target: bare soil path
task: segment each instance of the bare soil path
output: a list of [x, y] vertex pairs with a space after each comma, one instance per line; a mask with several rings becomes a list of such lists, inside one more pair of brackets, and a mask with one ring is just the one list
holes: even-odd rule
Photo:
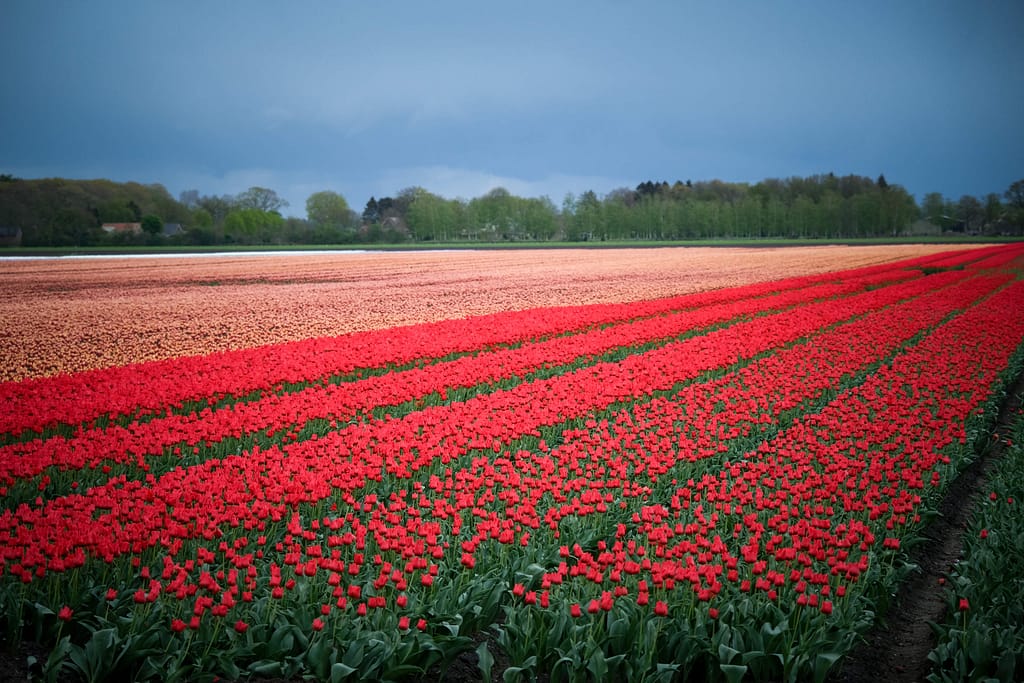
[[[836, 683], [865, 683], [883, 681], [890, 683], [917, 683], [925, 681], [930, 671], [929, 654], [937, 642], [929, 623], [944, 619], [945, 603], [943, 596], [946, 587], [940, 583], [959, 558], [963, 547], [962, 540], [978, 497], [984, 493], [989, 471], [1002, 455], [1003, 447], [1001, 440], [993, 439], [990, 447], [953, 482], [937, 516], [925, 530], [926, 542], [916, 547], [910, 554], [910, 562], [919, 567], [900, 588], [881, 624], [869, 633], [865, 641], [846, 661], [833, 678]], [[1020, 375], [1011, 387], [998, 415], [995, 432], [1000, 433], [1010, 424], [1021, 405], [1024, 392], [1024, 375]]]

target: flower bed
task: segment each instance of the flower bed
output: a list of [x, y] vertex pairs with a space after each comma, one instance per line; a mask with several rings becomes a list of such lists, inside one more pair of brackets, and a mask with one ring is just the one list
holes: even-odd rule
[[265, 676], [343, 680], [417, 677], [474, 650], [481, 674], [489, 674], [499, 650], [507, 677], [666, 679], [686, 675], [727, 680], [821, 680], [865, 629], [901, 574], [902, 545], [913, 541], [927, 512], [974, 449], [973, 440], [1024, 339], [1024, 248], [1005, 246], [624, 305], [568, 306], [409, 326], [0, 385], [10, 410], [0, 445], [0, 603], [6, 644], [35, 640], [53, 649], [41, 670], [97, 678], [205, 680]]

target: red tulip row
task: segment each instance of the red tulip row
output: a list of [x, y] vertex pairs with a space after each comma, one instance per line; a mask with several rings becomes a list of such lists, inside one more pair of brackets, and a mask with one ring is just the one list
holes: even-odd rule
[[760, 524], [751, 529], [747, 547], [758, 548], [763, 559], [781, 561], [802, 571], [814, 562], [822, 573], [856, 580], [868, 561], [850, 564], [848, 555], [879, 540], [884, 548], [899, 548], [901, 529], [915, 522], [925, 493], [941, 484], [943, 464], [950, 462], [949, 447], [966, 446], [965, 422], [989, 397], [993, 386], [1024, 338], [1024, 317], [1005, 313], [1024, 310], [1024, 283], [1018, 281], [946, 324], [868, 377], [863, 384], [839, 395], [819, 413], [809, 415], [723, 473], [705, 475], [693, 490], [718, 511], [732, 505], [732, 512], [755, 509], [760, 513]]
[[[716, 468], [711, 467], [662, 495], [642, 494], [653, 499], [591, 548], [569, 542], [561, 547], [562, 564], [544, 574], [536, 592], [519, 586], [522, 608], [509, 611], [502, 627], [520, 635], [559, 632], [566, 610], [574, 620], [589, 614], [629, 614], [628, 605], [653, 606], [653, 615], [674, 618], [675, 629], [689, 630], [728, 611], [737, 657], [769, 679], [810, 676], [810, 662], [819, 675], [818, 653], [826, 653], [834, 663], [864, 620], [863, 610], [893, 585], [892, 558], [920, 520], [924, 498], [939, 487], [967, 442], [964, 426], [986, 401], [1024, 338], [1024, 316], [1006, 314], [1024, 310], [1024, 282], [1017, 281], [932, 332], [856, 385], [767, 441]], [[561, 505], [573, 515], [598, 517], [637, 490], [638, 466], [630, 473], [614, 468], [619, 454], [637, 448], [639, 463], [648, 464], [652, 452], [629, 443], [633, 422], [628, 417], [603, 428], [583, 450], [585, 463], [576, 498]], [[563, 640], [519, 655], [537, 657], [539, 671], [553, 665], [572, 644]], [[640, 639], [636, 647], [672, 656], [669, 637], [652, 645]], [[616, 617], [587, 622], [596, 634]], [[568, 528], [601, 527], [597, 520]], [[679, 433], [678, 427], [665, 429], [670, 440]], [[620, 652], [608, 641], [604, 655]]]
[[[286, 383], [305, 383], [362, 369], [381, 368], [460, 353], [469, 353], [497, 345], [510, 345], [616, 323], [712, 305], [735, 304], [748, 299], [748, 313], [777, 304], [762, 298], [829, 283], [838, 277], [834, 274], [750, 285], [732, 290], [719, 290], [648, 302], [529, 310], [334, 337], [86, 372], [73, 375], [0, 384], [0, 404], [18, 407], [0, 414], [0, 434], [19, 434], [25, 430], [40, 431], [58, 424], [78, 425], [105, 415], [113, 417], [157, 413], [178, 408], [189, 401], [214, 401], [219, 397], [274, 390]], [[920, 272], [889, 266], [877, 266], [843, 274], [851, 283], [846, 287], [868, 286], [920, 276]]]
[[[714, 454], [745, 431], [777, 419], [779, 411], [795, 406], [899, 345], [901, 340], [938, 322], [950, 311], [973, 302], [1006, 280], [995, 278], [967, 294], [966, 286], [873, 314], [704, 385], [690, 385], [676, 395], [622, 411], [612, 422], [564, 432], [565, 445], [552, 449], [503, 451], [493, 459], [481, 456], [432, 476], [427, 486], [400, 488], [386, 498], [370, 493], [345, 499], [346, 517], [328, 517], [305, 524], [293, 516], [284, 542], [276, 547], [289, 569], [270, 564], [278, 585], [282, 598], [299, 582], [320, 575], [324, 619], [350, 619], [384, 607], [406, 621], [428, 611], [427, 599], [443, 597], [438, 581], [460, 585], [466, 580], [452, 576], [455, 555], [467, 577], [496, 561], [488, 544], [544, 549], [547, 527], [562, 535], [560, 554], [530, 586], [518, 582], [511, 590], [523, 608], [582, 615], [608, 613], [626, 601], [665, 617], [685, 610], [688, 599], [674, 588], [688, 585], [697, 600], [709, 601], [708, 614], [717, 615], [724, 587], [741, 594], [757, 589], [776, 602], [783, 593], [795, 608], [804, 605], [826, 614], [842, 607], [848, 590], [867, 567], [876, 533], [864, 519], [836, 523], [836, 550], [831, 556], [801, 540], [809, 527], [805, 522], [757, 518], [765, 510], [829, 516], [830, 502], [801, 509], [800, 500], [769, 496], [772, 490], [784, 490], [785, 469], [758, 473], [767, 493], [748, 490], [742, 483], [748, 459], [672, 492], [668, 505], [655, 492], [660, 477], [678, 468], [680, 462]], [[594, 543], [581, 547], [581, 529], [607, 527], [597, 519], [626, 506], [635, 512]], [[694, 429], [694, 425], [716, 425], [721, 444]], [[247, 564], [246, 555], [225, 549], [222, 562]], [[759, 410], [742, 404], [752, 396], [765, 398]], [[985, 316], [972, 315], [959, 326], [969, 328]], [[170, 562], [184, 581], [188, 573], [180, 562]], [[995, 297], [990, 304], [1009, 303], [1013, 298]], [[423, 590], [420, 600], [407, 596]]]
[[914, 282], [866, 292], [850, 298], [824, 301], [748, 321], [675, 343], [614, 363], [603, 363], [456, 403], [425, 408], [403, 418], [350, 425], [322, 438], [234, 456], [190, 468], [172, 471], [157, 480], [148, 475], [146, 483], [119, 477], [82, 493], [48, 501], [40, 507], [21, 506], [0, 516], [0, 535], [10, 538], [4, 558], [28, 573], [84, 562], [86, 550], [94, 556], [109, 557], [151, 546], [169, 538], [219, 535], [220, 524], [255, 524], [289, 505], [328, 498], [334, 489], [356, 490], [385, 471], [403, 478], [436, 462], [444, 464], [471, 450], [506, 444], [543, 426], [580, 416], [618, 401], [634, 400], [734, 362], [791, 342], [853, 316], [861, 315], [964, 277], [959, 271], [931, 276], [928, 282]]
[[[722, 651], [742, 653], [744, 665], [770, 679], [809, 677], [816, 650], [831, 656], [829, 634], [865, 622], [860, 610], [895, 553], [914, 528], [923, 506], [955, 471], [968, 430], [1024, 339], [1024, 249], [1012, 245], [767, 287], [712, 293], [627, 307], [560, 309], [535, 325], [525, 313], [491, 317], [493, 334], [467, 320], [461, 339], [434, 341], [439, 325], [390, 331], [410, 348], [388, 347], [386, 333], [367, 334], [356, 354], [302, 374], [305, 390], [258, 385], [276, 369], [219, 385], [197, 382], [192, 389], [212, 398], [262, 388], [263, 396], [182, 416], [162, 414], [124, 426], [82, 427], [74, 437], [39, 438], [0, 447], [0, 471], [18, 485], [44, 472], [80, 478], [81, 494], [57, 496], [45, 488], [37, 500], [0, 513], [0, 607], [20, 594], [25, 605], [43, 605], [59, 625], [104, 609], [134, 633], [158, 623], [160, 650], [179, 653], [178, 662], [250, 643], [227, 657], [254, 672], [274, 669], [252, 650], [288, 623], [307, 633], [304, 645], [258, 650], [286, 662], [322, 646], [329, 671], [369, 633], [394, 632], [387, 646], [427, 657], [457, 629], [495, 629], [513, 665], [548, 671], [580, 654], [589, 663], [625, 656], [633, 673], [653, 673], [706, 649], [714, 678]], [[81, 465], [131, 462], [190, 444], [206, 461], [157, 476], [142, 472], [105, 478]], [[222, 457], [207, 454], [208, 442], [261, 430], [275, 432], [276, 444]], [[160, 398], [106, 410], [94, 396], [80, 415], [165, 413], [174, 391], [159, 388]], [[323, 378], [395, 363], [414, 366], [331, 386]], [[375, 409], [437, 395], [443, 402], [373, 418]], [[332, 418], [330, 431], [294, 441], [304, 421]], [[197, 659], [192, 671], [241, 678], [240, 672]], [[208, 380], [245, 355], [218, 357]], [[689, 655], [681, 655], [677, 640], [693, 633]], [[141, 383], [149, 364], [125, 372]], [[82, 598], [80, 585], [96, 586], [95, 598]], [[497, 626], [498, 601], [510, 606]], [[599, 356], [621, 350], [614, 363]]]
[[[688, 385], [670, 396], [631, 405], [600, 422], [591, 419], [583, 429], [568, 428], [558, 436], [563, 443], [551, 449], [543, 442], [537, 450], [501, 449], [498, 455], [449, 464], [423, 487], [414, 484], [385, 499], [372, 492], [346, 498], [345, 531], [379, 551], [400, 551], [402, 560], [428, 562], [448, 553], [440, 525], [450, 526], [451, 537], [461, 539], [462, 565], [477, 566], [476, 552], [490, 541], [517, 544], [549, 529], [557, 539], [566, 531], [561, 552], [565, 560], [545, 576], [537, 601], [550, 602], [547, 590], [580, 577], [607, 588], [630, 583], [609, 599], [638, 598], [636, 584], [646, 576], [650, 591], [674, 583], [693, 586], [705, 601], [722, 590], [722, 580], [745, 578], [747, 586], [765, 571], [758, 563], [795, 559], [777, 535], [764, 542], [766, 528], [787, 530], [776, 521], [765, 523], [758, 515], [779, 505], [744, 484], [748, 472], [759, 472], [753, 482], [781, 486], [786, 470], [767, 475], [753, 460], [755, 452], [668, 493], [663, 500], [655, 493], [661, 480], [707, 458], [727, 452], [759, 431], [779, 424], [782, 416], [892, 353], [912, 337], [940, 323], [949, 314], [972, 304], [1006, 283], [1007, 277], [979, 278], [855, 320], [710, 381]], [[583, 548], [564, 520], [589, 520], [619, 508], [634, 510], [631, 524], [620, 524], [597, 548]], [[859, 543], [874, 537], [865, 523], [851, 522], [834, 541], [858, 562], [839, 565], [845, 581], [856, 577], [864, 560]], [[286, 564], [330, 570], [332, 563], [300, 543], [292, 546]], [[774, 590], [790, 580], [773, 568], [756, 586]], [[293, 519], [290, 532], [314, 536], [325, 518], [305, 528]], [[835, 573], [818, 569], [814, 581], [838, 585]], [[982, 303], [963, 316], [969, 321], [978, 320]], [[750, 534], [745, 544], [721, 540], [743, 534]], [[1009, 301], [1020, 292], [995, 296], [993, 302]], [[931, 334], [927, 354], [945, 331]], [[835, 513], [832, 506], [812, 508], [822, 515]], [[361, 522], [359, 512], [371, 512], [369, 520]]]
[[[755, 313], [776, 311], [815, 300], [848, 296], [881, 283], [876, 276], [814, 286], [753, 299], [716, 304], [605, 327], [589, 329], [571, 336], [561, 336], [512, 348], [501, 348], [434, 364], [338, 384], [314, 385], [295, 393], [271, 394], [249, 403], [236, 403], [218, 410], [208, 407], [195, 413], [169, 415], [130, 425], [82, 426], [71, 439], [57, 436], [0, 446], [0, 487], [11, 486], [17, 479], [41, 475], [46, 468], [75, 469], [87, 466], [95, 468], [104, 463], [136, 463], [143, 467], [145, 458], [175, 447], [179, 450], [263, 431], [276, 432], [320, 418], [342, 424], [378, 407], [392, 406], [436, 393], [443, 394], [515, 377], [544, 368], [564, 365], [619, 349], [659, 342], [686, 333]], [[936, 285], [920, 278], [887, 289], [893, 298], [916, 296]], [[963, 277], [962, 272], [944, 276], [951, 281]]]
[[210, 406], [196, 413], [172, 414], [145, 422], [126, 425], [81, 426], [72, 438], [37, 439], [0, 447], [0, 485], [8, 485], [16, 478], [33, 476], [56, 464], [63, 469], [97, 466], [101, 461], [135, 461], [181, 442], [191, 444], [216, 442], [226, 437], [265, 430], [274, 431], [322, 417], [344, 423], [362, 411], [397, 404], [435, 392], [470, 387], [530, 372], [544, 366], [560, 365], [622, 347], [649, 343], [747, 315], [781, 309], [816, 299], [832, 298], [849, 294], [880, 283], [876, 276], [839, 284], [829, 283], [745, 300], [724, 302], [602, 327], [583, 328], [578, 334], [555, 337], [517, 347], [489, 350], [485, 342], [480, 353], [440, 363], [339, 384], [316, 384], [295, 393], [271, 394], [249, 403], [237, 403], [216, 411]]
[[[899, 548], [899, 530], [917, 520], [925, 491], [940, 482], [939, 465], [948, 462], [947, 445], [965, 442], [964, 423], [982, 402], [1024, 337], [1024, 319], [1001, 311], [1024, 310], [1024, 283], [1017, 282], [943, 325], [827, 405], [717, 471], [707, 470], [633, 516], [634, 526], [620, 533], [662, 560], [649, 567], [651, 585], [663, 586], [671, 577], [706, 600], [722, 591], [726, 579], [741, 585], [741, 592], [760, 587], [773, 595], [785, 585], [811, 601], [811, 605], [831, 610], [830, 593], [863, 573], [877, 541], [887, 548]], [[850, 337], [830, 337], [849, 348], [796, 347], [769, 357], [781, 375], [759, 376], [753, 365], [743, 371], [741, 379], [710, 394], [730, 407], [715, 413], [686, 393], [649, 406], [650, 412], [635, 413], [602, 430], [571, 434], [566, 446], [553, 452], [545, 489], [585, 493], [548, 510], [547, 523], [596, 510], [586, 499], [596, 482], [614, 490], [613, 500], [636, 493], [636, 479], [644, 472], [654, 480], [680, 463], [725, 452], [728, 439], [758, 424], [759, 412], [771, 421], [779, 407], [790, 406], [814, 368], [828, 368], [817, 389], [831, 386], [866, 363], [876, 343], [889, 350], [908, 333], [892, 314], [849, 326]], [[578, 550], [573, 553], [595, 573], [622, 572], [643, 558], [619, 545], [621, 551], [598, 557]], [[769, 386], [781, 376], [793, 393]], [[766, 397], [776, 410], [762, 408], [754, 398]], [[714, 431], [715, 439], [694, 429], [695, 424]], [[523, 506], [527, 511], [539, 501], [529, 499]], [[749, 379], [761, 380], [761, 386], [746, 386]], [[745, 419], [733, 421], [734, 407]], [[565, 479], [566, 471], [585, 476]]]

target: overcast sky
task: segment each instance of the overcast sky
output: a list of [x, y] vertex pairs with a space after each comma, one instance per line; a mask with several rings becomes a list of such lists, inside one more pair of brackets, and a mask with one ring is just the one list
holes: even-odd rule
[[1019, 0], [779, 1], [600, 1], [434, 2], [214, 1], [4, 0], [0, 9], [0, 172], [22, 177], [105, 178], [164, 184], [173, 195], [190, 188], [205, 194], [235, 194], [255, 185], [272, 188], [291, 203], [285, 214], [305, 216], [305, 198], [319, 190], [339, 191], [359, 212], [371, 195], [386, 197], [414, 184], [449, 198], [471, 199], [499, 185], [520, 196], [548, 196], [558, 205], [567, 192], [606, 192], [648, 180], [720, 180], [741, 182], [818, 173], [884, 175], [918, 197], [935, 190], [951, 198], [1002, 191], [1024, 175], [1024, 3]]

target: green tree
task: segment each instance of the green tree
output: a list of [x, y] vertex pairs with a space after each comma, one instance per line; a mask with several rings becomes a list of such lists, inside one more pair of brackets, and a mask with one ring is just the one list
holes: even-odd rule
[[341, 194], [331, 191], [320, 191], [309, 196], [306, 201], [306, 209], [308, 220], [318, 226], [327, 226], [337, 228], [349, 228], [352, 223], [350, 206]]
[[283, 237], [284, 220], [277, 212], [263, 211], [252, 208], [243, 208], [231, 211], [224, 221], [224, 232], [227, 239], [234, 242], [245, 244], [270, 243], [280, 242]]
[[866, 237], [878, 234], [882, 213], [881, 192], [863, 191], [851, 196], [853, 211], [853, 221], [851, 227], [851, 236], [858, 237]]
[[785, 204], [779, 196], [772, 196], [765, 205], [766, 234], [770, 237], [787, 237], [789, 233], [789, 218], [787, 208]]
[[579, 239], [584, 241], [596, 239], [606, 239], [605, 222], [603, 204], [592, 190], [586, 190], [577, 200], [575, 210], [576, 233]]
[[220, 196], [211, 195], [201, 197], [198, 202], [198, 206], [209, 214], [211, 218], [213, 227], [218, 228], [222, 226], [227, 216], [233, 209], [238, 208], [235, 201], [235, 198], [228, 195]]
[[993, 226], [1000, 222], [1004, 217], [1004, 209], [999, 193], [990, 193], [986, 195], [984, 206], [983, 227]]
[[418, 188], [408, 206], [406, 213], [406, 219], [408, 226], [417, 240], [440, 240], [445, 241], [462, 236], [461, 233], [468, 230], [465, 208], [459, 200], [447, 200], [423, 189]]
[[17, 226], [23, 230], [23, 244], [30, 246], [97, 243], [110, 240], [111, 236], [100, 231], [100, 224], [106, 222], [141, 222], [144, 215], [152, 214], [173, 222], [189, 223], [188, 211], [170, 196], [166, 189], [159, 184], [119, 183], [108, 180], [81, 180], [48, 178], [46, 179], [0, 183], [0, 224]]
[[820, 227], [817, 224], [817, 206], [808, 196], [800, 195], [795, 199], [791, 208], [790, 230], [794, 234], [803, 238], [814, 235]]
[[88, 246], [96, 243], [99, 236], [94, 216], [88, 212], [78, 208], [65, 206], [60, 208], [52, 218], [49, 225], [50, 240], [47, 244], [55, 246]]
[[1024, 210], [1024, 178], [1013, 182], [1004, 193], [1004, 197], [1011, 206], [1017, 209]]
[[125, 223], [137, 221], [134, 213], [125, 202], [118, 200], [111, 200], [102, 203], [98, 208], [99, 218], [101, 223]]
[[921, 217], [935, 225], [941, 225], [945, 211], [945, 201], [941, 193], [936, 192], [926, 193], [922, 201], [921, 210]]
[[471, 200], [470, 205], [474, 218], [481, 233], [488, 239], [507, 239], [515, 237], [521, 228], [516, 219], [515, 212], [515, 206], [516, 200], [506, 188], [498, 187], [491, 190], [481, 197]]
[[274, 190], [257, 186], [253, 186], [244, 192], [239, 194], [235, 199], [235, 203], [241, 208], [246, 209], [253, 209], [265, 212], [280, 212], [280, 209], [289, 206], [289, 202], [278, 196]]
[[145, 234], [154, 236], [159, 235], [163, 230], [163, 222], [158, 216], [151, 214], [146, 214], [141, 221], [141, 228]]
[[822, 222], [822, 236], [831, 238], [839, 235], [842, 229], [843, 211], [843, 200], [837, 190], [832, 187], [836, 185], [834, 176], [829, 173], [831, 182], [827, 184], [820, 203]]
[[957, 204], [957, 218], [961, 220], [963, 224], [963, 228], [965, 232], [971, 232], [977, 229], [980, 220], [983, 214], [983, 207], [980, 201], [972, 195], [963, 195]]
[[368, 224], [376, 224], [380, 223], [381, 217], [381, 213], [379, 205], [375, 197], [371, 196], [366, 205], [361, 216], [363, 221]]
[[632, 237], [643, 239], [662, 239], [669, 228], [666, 215], [670, 202], [663, 197], [656, 195], [652, 190], [648, 189], [640, 193], [640, 199], [635, 210], [637, 218], [634, 225], [634, 233]]
[[[427, 192], [424, 188], [417, 186], [410, 186], [399, 191], [394, 198], [390, 198], [390, 208], [392, 215], [404, 222], [406, 221], [406, 213], [410, 204], [420, 192]], [[384, 200], [380, 200], [378, 203], [383, 217], [386, 213], [383, 206], [381, 206]]]
[[213, 227], [213, 218], [209, 211], [201, 206], [196, 206], [192, 211], [190, 215], [190, 225], [192, 226], [206, 228], [208, 229]]
[[885, 189], [878, 193], [879, 208], [880, 212], [878, 222], [873, 232], [878, 235], [882, 234], [895, 236], [901, 233], [912, 223], [919, 213], [917, 206], [912, 197], [902, 186], [895, 184], [887, 184]]
[[563, 238], [570, 241], [580, 241], [578, 226], [575, 221], [575, 214], [577, 203], [575, 195], [571, 192], [567, 192], [563, 199], [560, 213], [561, 229]]
[[606, 195], [602, 203], [602, 212], [604, 219], [605, 229], [600, 239], [621, 239], [628, 236], [633, 230], [631, 218], [633, 213], [626, 202], [632, 201], [633, 191], [625, 187], [618, 190], [614, 190]]
[[524, 220], [525, 227], [534, 239], [549, 240], [555, 236], [558, 228], [558, 211], [554, 204], [549, 197], [543, 196], [539, 198], [531, 198], [526, 200], [526, 208]]
[[191, 213], [190, 221], [188, 225], [188, 229], [183, 238], [187, 242], [192, 244], [207, 245], [214, 244], [221, 241], [221, 237], [215, 232], [214, 228], [213, 219], [209, 212], [201, 206], [197, 206]]
[[1007, 200], [1006, 213], [1006, 218], [1007, 222], [1016, 227], [1018, 232], [1024, 228], [1024, 179], [1020, 179], [1012, 183], [1005, 192], [1003, 196]]

